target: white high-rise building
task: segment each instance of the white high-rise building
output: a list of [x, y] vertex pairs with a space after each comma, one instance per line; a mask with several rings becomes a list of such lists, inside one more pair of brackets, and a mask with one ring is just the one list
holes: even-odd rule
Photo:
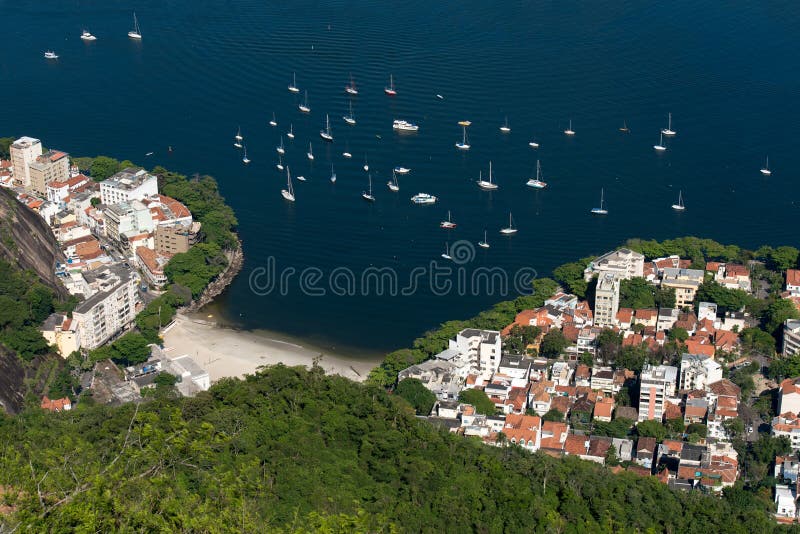
[[157, 177], [147, 173], [144, 169], [128, 168], [117, 173], [101, 183], [101, 202], [107, 205], [111, 205], [134, 200], [143, 200], [158, 194]]
[[600, 327], [608, 327], [616, 325], [616, 316], [619, 309], [619, 300], [620, 282], [616, 273], [610, 272], [601, 272], [598, 280], [595, 298], [594, 325]]
[[653, 366], [646, 363], [640, 376], [640, 395], [638, 421], [655, 420], [659, 421], [663, 420], [664, 408], [666, 399], [675, 395], [675, 391], [678, 373], [678, 368], [671, 366]]
[[42, 148], [41, 141], [32, 137], [23, 136], [10, 145], [9, 151], [11, 163], [14, 170], [14, 178], [17, 183], [27, 188], [30, 187], [30, 178], [29, 165], [35, 161], [37, 157], [42, 155]]
[[610, 272], [617, 274], [620, 279], [630, 279], [636, 277], [642, 277], [644, 270], [644, 255], [625, 248], [611, 251], [597, 258], [588, 265], [584, 271], [584, 277], [587, 282], [597, 273]]
[[465, 329], [457, 334], [456, 339], [449, 341], [449, 352], [455, 351], [460, 359], [468, 361], [471, 369], [485, 379], [488, 379], [498, 370], [502, 354], [502, 345], [500, 331], [473, 329]]
[[82, 347], [91, 350], [98, 347], [116, 335], [120, 333], [134, 321], [138, 299], [137, 284], [133, 271], [118, 265], [112, 265], [99, 271], [84, 274], [92, 293], [84, 301], [78, 304], [73, 313], [73, 321], [77, 322]]

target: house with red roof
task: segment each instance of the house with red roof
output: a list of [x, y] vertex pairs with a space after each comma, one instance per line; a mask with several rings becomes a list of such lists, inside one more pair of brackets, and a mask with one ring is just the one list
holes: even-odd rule
[[64, 397], [59, 399], [50, 399], [45, 395], [42, 400], [40, 406], [42, 409], [47, 410], [53, 412], [58, 412], [67, 411], [71, 410], [72, 406], [70, 399], [68, 397]]
[[786, 291], [792, 296], [800, 296], [800, 269], [787, 269], [786, 274]]

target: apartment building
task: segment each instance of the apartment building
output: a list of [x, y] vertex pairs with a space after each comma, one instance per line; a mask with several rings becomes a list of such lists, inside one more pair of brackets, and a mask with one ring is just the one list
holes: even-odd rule
[[598, 281], [595, 298], [594, 321], [594, 325], [600, 327], [610, 327], [616, 325], [616, 318], [619, 307], [619, 300], [620, 282], [617, 274], [613, 272], [601, 272]]
[[791, 356], [800, 352], [800, 320], [794, 319], [789, 319], [785, 321], [783, 328], [782, 355], [785, 356]]
[[136, 314], [136, 306], [138, 302], [137, 283], [134, 272], [120, 265], [112, 265], [95, 272], [89, 272], [84, 274], [91, 292], [84, 301], [78, 304], [73, 313], [73, 320], [77, 323], [82, 347], [90, 350], [98, 347], [121, 332], [133, 322]]
[[625, 248], [609, 252], [597, 258], [588, 265], [584, 271], [584, 277], [588, 282], [596, 273], [607, 272], [615, 273], [621, 279], [629, 279], [635, 277], [642, 277], [644, 272], [644, 255]]
[[681, 391], [700, 390], [705, 390], [706, 386], [722, 379], [722, 369], [721, 365], [708, 356], [697, 354], [683, 354], [681, 361], [679, 387]]
[[160, 253], [165, 254], [175, 254], [187, 252], [193, 245], [197, 243], [199, 238], [200, 222], [194, 222], [188, 225], [178, 223], [162, 225], [158, 225], [155, 230], [155, 250]]
[[134, 200], [141, 200], [158, 194], [157, 177], [148, 173], [144, 169], [126, 168], [101, 183], [100, 191], [101, 195], [101, 202], [107, 205], [111, 205]]
[[52, 182], [59, 182], [66, 181], [69, 177], [69, 155], [64, 152], [51, 150], [46, 153], [39, 156], [33, 161], [28, 164], [28, 178], [29, 182], [28, 189], [38, 195], [43, 197], [47, 195], [47, 186]]
[[14, 170], [14, 178], [16, 183], [25, 187], [30, 187], [30, 182], [29, 165], [42, 155], [42, 148], [41, 141], [32, 137], [23, 136], [10, 145], [9, 149], [11, 162]]
[[664, 268], [661, 281], [662, 287], [672, 288], [675, 290], [676, 302], [677, 307], [689, 306], [693, 303], [697, 290], [704, 279], [704, 271], [696, 269], [672, 268]]
[[666, 399], [675, 395], [678, 372], [678, 368], [671, 366], [653, 366], [646, 363], [640, 376], [640, 396], [638, 421], [654, 420], [662, 421]]

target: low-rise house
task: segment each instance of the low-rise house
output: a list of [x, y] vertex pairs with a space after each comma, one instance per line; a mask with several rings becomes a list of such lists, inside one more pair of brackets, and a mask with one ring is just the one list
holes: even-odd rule
[[569, 428], [564, 422], [545, 421], [542, 424], [541, 449], [548, 449], [552, 451], [562, 451], [567, 438]]
[[800, 469], [800, 464], [796, 456], [776, 456], [773, 476], [779, 480], [786, 480], [790, 482], [794, 485], [797, 484], [798, 476], [798, 472]]
[[69, 411], [72, 407], [71, 401], [68, 397], [64, 397], [59, 399], [50, 399], [45, 395], [42, 400], [40, 406], [43, 410], [47, 410], [53, 412]]
[[512, 378], [519, 379], [528, 380], [530, 376], [530, 372], [534, 362], [534, 360], [525, 356], [509, 355], [502, 355], [498, 368], [498, 373]]
[[157, 288], [161, 288], [168, 282], [168, 278], [165, 273], [164, 269], [171, 258], [171, 255], [159, 253], [152, 249], [143, 246], [136, 248], [135, 254], [137, 266], [141, 272], [145, 281], [151, 286]]
[[680, 312], [679, 308], [659, 308], [658, 313], [656, 328], [657, 331], [667, 331], [671, 329], [678, 319]]
[[718, 381], [722, 379], [722, 368], [720, 364], [707, 355], [697, 354], [683, 353], [681, 360], [679, 390], [684, 391], [697, 389], [704, 390], [707, 385]]
[[540, 417], [524, 415], [509, 414], [505, 420], [505, 424], [502, 430], [506, 437], [508, 443], [522, 447], [533, 452], [539, 449], [540, 445], [542, 422]]
[[608, 437], [594, 436], [589, 436], [588, 449], [586, 453], [582, 458], [591, 461], [604, 465], [609, 451], [613, 446], [612, 438]]
[[655, 328], [657, 324], [658, 314], [658, 310], [650, 308], [643, 308], [634, 310], [633, 324], [640, 325], [646, 328], [649, 327]]
[[398, 374], [398, 381], [413, 378], [420, 380], [425, 386], [441, 400], [448, 400], [457, 399], [460, 392], [465, 382], [465, 374], [464, 369], [455, 363], [436, 359], [432, 359], [409, 367]]
[[550, 394], [547, 390], [547, 381], [534, 383], [531, 388], [528, 395], [528, 406], [536, 413], [543, 416], [551, 409], [552, 398]]
[[640, 437], [637, 442], [636, 455], [636, 463], [650, 470], [652, 468], [657, 448], [657, 442], [655, 438], [649, 437]]
[[714, 325], [717, 321], [718, 305], [715, 303], [704, 302], [700, 302], [698, 306], [698, 321], [709, 320]]
[[796, 319], [788, 319], [784, 322], [783, 329], [783, 337], [781, 354], [785, 357], [794, 355], [800, 353], [800, 320]]
[[591, 385], [591, 370], [587, 365], [583, 364], [579, 364], [576, 368], [574, 377], [575, 381], [575, 385], [581, 387], [586, 387]]
[[786, 485], [775, 485], [775, 491], [776, 517], [780, 519], [782, 518], [794, 520], [797, 516], [796, 495], [796, 489], [794, 485], [790, 486]]
[[783, 436], [787, 437], [791, 444], [792, 450], [796, 451], [800, 451], [800, 418], [794, 413], [790, 412], [786, 412], [773, 418], [771, 424], [771, 434], [776, 437]]
[[49, 345], [55, 345], [62, 358], [66, 358], [75, 351], [79, 350], [81, 346], [79, 330], [76, 322], [63, 314], [53, 313], [48, 317], [40, 328], [41, 333], [47, 341]]
[[676, 306], [681, 308], [692, 304], [697, 290], [704, 279], [704, 271], [695, 269], [675, 268], [666, 268], [662, 270], [661, 287], [671, 288], [675, 290]]
[[725, 330], [740, 332], [747, 327], [746, 320], [746, 313], [739, 311], [727, 311], [723, 317], [721, 328]]
[[589, 448], [589, 436], [571, 434], [566, 437], [563, 447], [563, 451], [564, 455], [570, 455], [585, 459]]
[[695, 423], [703, 424], [708, 412], [708, 401], [704, 398], [696, 398], [694, 399], [687, 399], [684, 411], [684, 424], [689, 425]]
[[796, 414], [800, 413], [800, 378], [787, 378], [780, 383], [779, 390], [778, 413], [781, 414], [788, 412]]
[[605, 397], [597, 400], [597, 401], [594, 405], [594, 409], [593, 418], [598, 421], [609, 422], [611, 421], [615, 405], [613, 398], [609, 397]]
[[633, 441], [628, 439], [612, 438], [612, 443], [616, 450], [617, 457], [620, 462], [627, 462], [632, 460], [633, 446]]
[[557, 385], [568, 386], [571, 382], [571, 378], [574, 372], [567, 362], [558, 361], [553, 364], [551, 371], [551, 380]]
[[606, 393], [615, 393], [614, 371], [609, 367], [600, 367], [593, 370], [591, 378], [591, 389], [602, 391]]
[[788, 293], [792, 296], [800, 296], [800, 269], [787, 269], [786, 274], [786, 283], [785, 288]]

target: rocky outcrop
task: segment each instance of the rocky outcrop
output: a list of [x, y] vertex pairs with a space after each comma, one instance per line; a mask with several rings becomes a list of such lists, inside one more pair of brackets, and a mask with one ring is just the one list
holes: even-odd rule
[[0, 345], [0, 407], [9, 413], [16, 413], [22, 408], [24, 400], [24, 386], [25, 370], [22, 362], [13, 351], [8, 350], [2, 345]]
[[242, 269], [244, 258], [241, 240], [237, 239], [237, 248], [225, 252], [228, 262], [226, 268], [208, 285], [199, 298], [191, 302], [188, 306], [184, 307], [181, 311], [185, 313], [192, 313], [197, 311], [217, 297], [227, 288]]
[[0, 257], [21, 267], [35, 272], [41, 280], [60, 295], [66, 295], [66, 291], [55, 275], [55, 263], [65, 261], [51, 229], [39, 215], [17, 201], [12, 192], [4, 188], [0, 188]]

